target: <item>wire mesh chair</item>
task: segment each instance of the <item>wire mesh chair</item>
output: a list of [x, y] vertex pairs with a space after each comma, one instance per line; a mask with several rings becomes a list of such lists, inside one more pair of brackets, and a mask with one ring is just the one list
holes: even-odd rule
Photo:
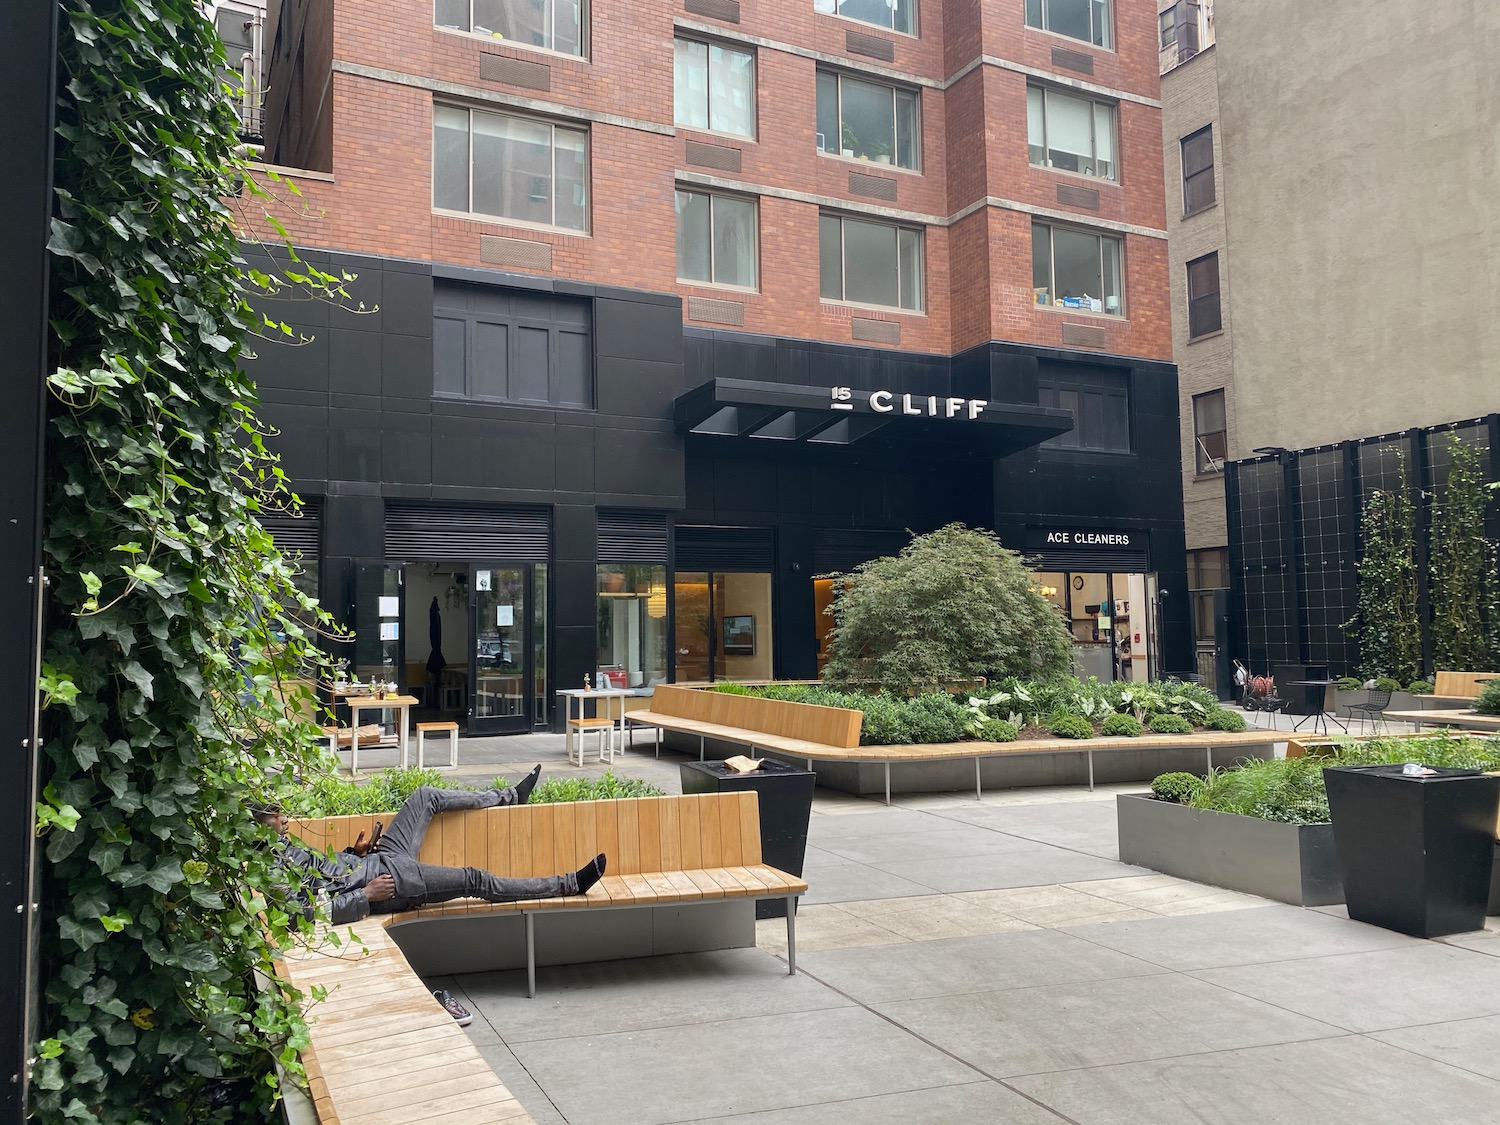
[[[1357, 718], [1362, 722], [1371, 724], [1372, 729], [1378, 731], [1385, 722], [1383, 712], [1389, 706], [1392, 696], [1392, 691], [1368, 689], [1366, 702], [1349, 705], [1348, 711], [1351, 722]], [[1387, 734], [1390, 728], [1386, 725]]]

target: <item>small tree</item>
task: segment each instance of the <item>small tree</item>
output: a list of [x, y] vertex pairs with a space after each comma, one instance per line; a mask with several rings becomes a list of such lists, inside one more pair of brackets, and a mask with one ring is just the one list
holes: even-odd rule
[[1357, 565], [1358, 595], [1356, 614], [1347, 624], [1357, 638], [1361, 677], [1390, 676], [1405, 684], [1419, 676], [1422, 645], [1416, 607], [1417, 583], [1413, 505], [1407, 489], [1404, 461], [1399, 466], [1397, 487], [1373, 492], [1363, 514], [1363, 555]]
[[1489, 671], [1496, 665], [1492, 633], [1498, 624], [1495, 602], [1500, 598], [1500, 579], [1496, 572], [1496, 547], [1485, 535], [1485, 514], [1490, 495], [1482, 477], [1478, 451], [1453, 433], [1448, 434], [1450, 469], [1443, 502], [1435, 517], [1432, 535], [1431, 584], [1433, 654], [1437, 668]]
[[825, 677], [832, 682], [873, 682], [888, 690], [904, 693], [949, 681], [1008, 676], [1043, 677], [1066, 674], [1072, 667], [1072, 642], [1059, 610], [1036, 590], [1033, 578], [1021, 556], [1003, 546], [992, 533], [955, 524], [917, 538], [897, 556], [877, 559], [860, 566], [831, 608], [835, 620]]

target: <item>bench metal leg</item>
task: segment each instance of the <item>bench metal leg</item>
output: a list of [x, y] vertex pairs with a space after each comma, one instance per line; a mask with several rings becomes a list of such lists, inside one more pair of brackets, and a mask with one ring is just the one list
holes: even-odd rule
[[976, 755], [974, 760], [975, 774], [976, 800], [982, 799], [982, 791], [980, 771], [980, 758]]
[[528, 994], [529, 998], [536, 998], [536, 966], [534, 924], [535, 915], [529, 911], [524, 913], [527, 956]]
[[662, 729], [658, 726], [655, 730], [655, 756], [658, 760], [662, 743]]
[[1212, 754], [1212, 747], [1210, 746], [1205, 748], [1206, 756], [1206, 777], [1210, 777], [1213, 771]]
[[787, 940], [789, 971], [787, 975], [795, 975], [796, 969], [795, 919], [796, 915], [797, 896], [788, 894], [786, 901], [787, 907]]
[[1087, 750], [1086, 753], [1088, 772], [1088, 787], [1090, 792], [1093, 792], [1095, 788], [1094, 767], [1093, 756], [1092, 750]]
[[700, 762], [704, 761], [706, 753], [706, 737], [700, 734]]
[[890, 762], [888, 760], [884, 765], [885, 802], [887, 806], [891, 805], [890, 766]]

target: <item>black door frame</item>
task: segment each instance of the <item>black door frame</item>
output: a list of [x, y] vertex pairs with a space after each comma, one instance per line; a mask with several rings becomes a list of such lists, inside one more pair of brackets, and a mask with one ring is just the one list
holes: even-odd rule
[[[467, 561], [469, 572], [469, 636], [468, 653], [469, 679], [466, 733], [470, 735], [495, 735], [528, 733], [537, 728], [535, 637], [537, 607], [536, 590], [536, 566], [543, 565], [531, 561], [501, 560]], [[479, 592], [476, 574], [480, 571], [520, 570], [522, 577], [522, 596], [523, 600], [521, 630], [521, 698], [520, 715], [479, 718], [477, 714], [479, 663]], [[549, 605], [544, 612], [544, 629], [550, 628], [551, 615]], [[542, 714], [547, 714], [545, 698], [542, 702]], [[548, 644], [547, 652], [550, 659], [551, 648]]]

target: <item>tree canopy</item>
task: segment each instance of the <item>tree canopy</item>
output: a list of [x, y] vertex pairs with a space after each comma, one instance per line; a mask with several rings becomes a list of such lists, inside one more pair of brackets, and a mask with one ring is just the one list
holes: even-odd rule
[[898, 555], [866, 562], [849, 577], [832, 608], [835, 621], [825, 678], [836, 683], [870, 683], [902, 693], [953, 681], [1012, 676], [1034, 678], [1068, 674], [1072, 667], [1072, 641], [1059, 609], [1040, 594], [1024, 558], [1003, 546], [993, 533], [954, 524], [916, 538]]

